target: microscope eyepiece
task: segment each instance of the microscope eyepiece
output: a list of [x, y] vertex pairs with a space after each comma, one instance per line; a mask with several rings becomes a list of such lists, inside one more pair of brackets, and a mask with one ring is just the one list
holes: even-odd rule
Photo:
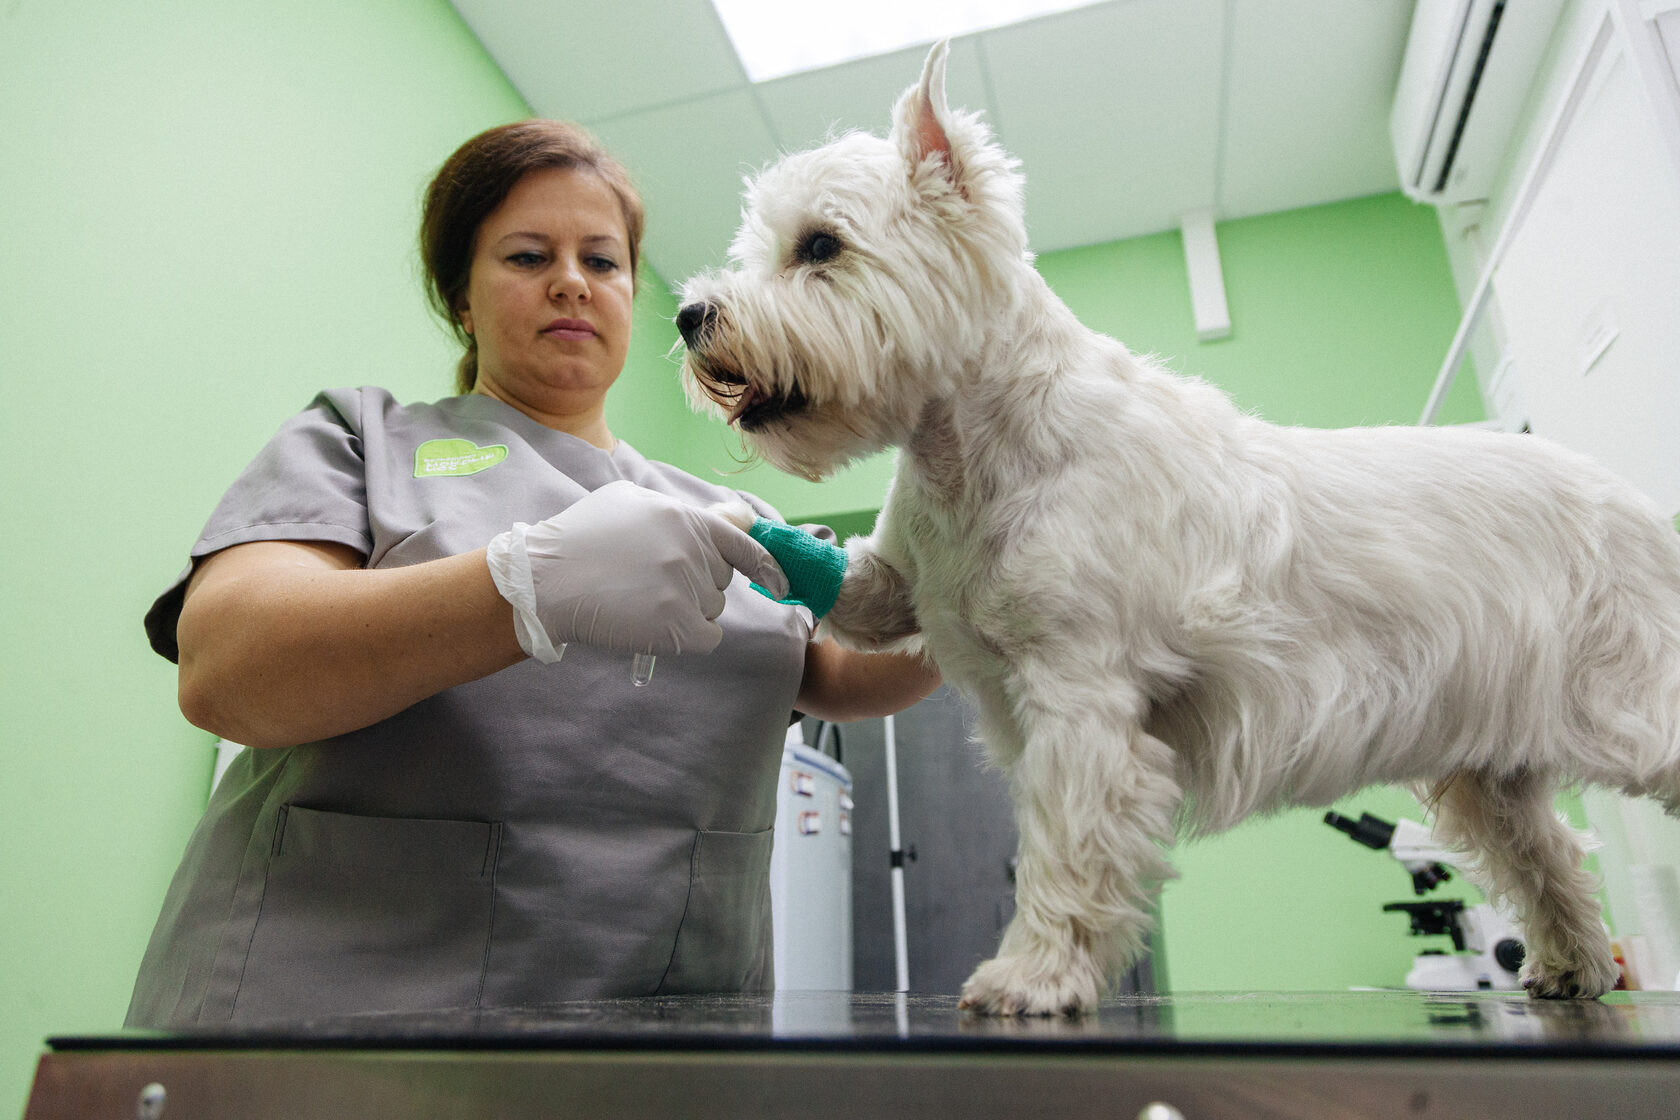
[[1325, 814], [1325, 823], [1343, 832], [1359, 843], [1375, 850], [1387, 849], [1395, 832], [1395, 825], [1363, 812], [1357, 822], [1332, 811]]

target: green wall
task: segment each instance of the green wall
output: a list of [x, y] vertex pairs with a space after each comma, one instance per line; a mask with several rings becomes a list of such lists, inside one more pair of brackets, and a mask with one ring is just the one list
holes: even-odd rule
[[[419, 193], [429, 173], [465, 136], [528, 111], [443, 0], [296, 0], [278, 9], [196, 0], [157, 3], [0, 4], [0, 308], [0, 374], [11, 409], [12, 478], [0, 491], [5, 527], [4, 653], [0, 655], [0, 890], [9, 901], [0, 946], [0, 1114], [20, 1107], [43, 1036], [114, 1027], [169, 875], [206, 794], [212, 738], [184, 723], [174, 705], [174, 669], [147, 649], [138, 622], [149, 600], [174, 576], [216, 498], [276, 426], [323, 386], [378, 382], [405, 400], [447, 395], [454, 351], [423, 308], [412, 246]], [[1042, 271], [1091, 325], [1227, 386], [1245, 406], [1293, 424], [1405, 421], [1415, 417], [1456, 316], [1433, 218], [1391, 197], [1221, 225], [1235, 336], [1210, 346], [1195, 342], [1176, 234], [1044, 256]], [[1177, 987], [1325, 987], [1394, 981], [1411, 948], [1375, 905], [1400, 894], [1401, 873], [1300, 814], [1186, 848], [1166, 900], [1169, 963]], [[672, 295], [652, 272], [645, 276], [630, 364], [610, 406], [614, 430], [649, 453], [758, 492], [795, 518], [847, 514], [849, 526], [865, 525], [891, 474], [882, 455], [820, 487], [740, 463], [734, 435], [689, 411], [676, 388]]]
[[[1039, 271], [1088, 326], [1122, 340], [1135, 352], [1156, 354], [1177, 371], [1204, 377], [1230, 393], [1238, 405], [1276, 423], [1325, 427], [1416, 422], [1460, 317], [1441, 236], [1432, 209], [1412, 204], [1399, 194], [1388, 194], [1219, 224], [1217, 232], [1232, 326], [1230, 338], [1207, 343], [1197, 341], [1188, 295], [1188, 279], [1180, 237], [1174, 232], [1039, 257]], [[1459, 377], [1441, 419], [1451, 423], [1483, 418], [1472, 373]]]
[[418, 197], [429, 174], [465, 136], [528, 111], [444, 0], [295, 0], [267, 7], [213, 0], [0, 4], [0, 316], [0, 352], [11, 466], [4, 488], [4, 653], [0, 655], [0, 898], [0, 1116], [18, 1114], [43, 1036], [117, 1026], [164, 889], [208, 788], [212, 738], [185, 723], [175, 707], [173, 668], [146, 648], [139, 621], [151, 598], [175, 576], [218, 495], [277, 425], [323, 386], [379, 382], [407, 399], [448, 393], [451, 348], [424, 312], [413, 259]]

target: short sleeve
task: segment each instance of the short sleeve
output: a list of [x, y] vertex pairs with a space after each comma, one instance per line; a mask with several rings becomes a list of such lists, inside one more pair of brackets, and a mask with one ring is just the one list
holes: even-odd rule
[[210, 554], [235, 545], [257, 541], [323, 541], [344, 544], [368, 556], [372, 547], [366, 495], [366, 469], [362, 448], [362, 395], [357, 390], [336, 390], [318, 395], [308, 408], [286, 422], [222, 497], [190, 553], [186, 568], [145, 614], [146, 633], [154, 650], [171, 661], [179, 661], [176, 628], [187, 582], [198, 562]]

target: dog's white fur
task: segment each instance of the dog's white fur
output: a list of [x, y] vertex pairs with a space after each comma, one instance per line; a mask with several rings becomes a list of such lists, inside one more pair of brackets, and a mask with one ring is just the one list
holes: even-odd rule
[[854, 649], [926, 648], [948, 679], [976, 701], [987, 753], [1009, 776], [1021, 836], [1016, 912], [998, 951], [964, 985], [964, 1005], [992, 1013], [1052, 1013], [1089, 1008], [1147, 939], [1152, 891], [1171, 872], [1165, 854], [1179, 827], [1207, 833], [1291, 804], [1323, 805], [1373, 783], [1409, 783], [1436, 812], [1436, 828], [1479, 860], [1486, 885], [1524, 917], [1528, 950], [1522, 980], [1537, 997], [1597, 997], [1618, 977], [1576, 839], [1551, 809], [1559, 786], [1583, 780], [1680, 805], [1680, 538], [1645, 499], [1587, 459], [1534, 437], [1455, 429], [1312, 430], [1274, 426], [1238, 411], [1219, 390], [1170, 372], [1080, 325], [1032, 268], [1022, 218], [1022, 177], [976, 117], [946, 108], [943, 43], [897, 106], [889, 140], [854, 133], [770, 167], [753, 182], [729, 269], [695, 278], [684, 289], [685, 370], [695, 400], [739, 415], [752, 447], [781, 468], [813, 478], [890, 444], [903, 450], [873, 537], [849, 542], [850, 568], [825, 632]]

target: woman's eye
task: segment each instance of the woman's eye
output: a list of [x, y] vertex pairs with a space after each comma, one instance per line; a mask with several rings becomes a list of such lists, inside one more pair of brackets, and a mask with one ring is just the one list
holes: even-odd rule
[[832, 259], [840, 253], [842, 246], [840, 240], [831, 234], [819, 232], [807, 236], [801, 243], [798, 250], [799, 258], [807, 263], [822, 263]]
[[588, 259], [589, 266], [599, 272], [608, 272], [616, 270], [618, 266], [617, 261], [611, 258], [596, 256]]
[[539, 265], [544, 261], [542, 254], [532, 251], [523, 251], [511, 255], [507, 258], [509, 262], [517, 266], [528, 267]]

